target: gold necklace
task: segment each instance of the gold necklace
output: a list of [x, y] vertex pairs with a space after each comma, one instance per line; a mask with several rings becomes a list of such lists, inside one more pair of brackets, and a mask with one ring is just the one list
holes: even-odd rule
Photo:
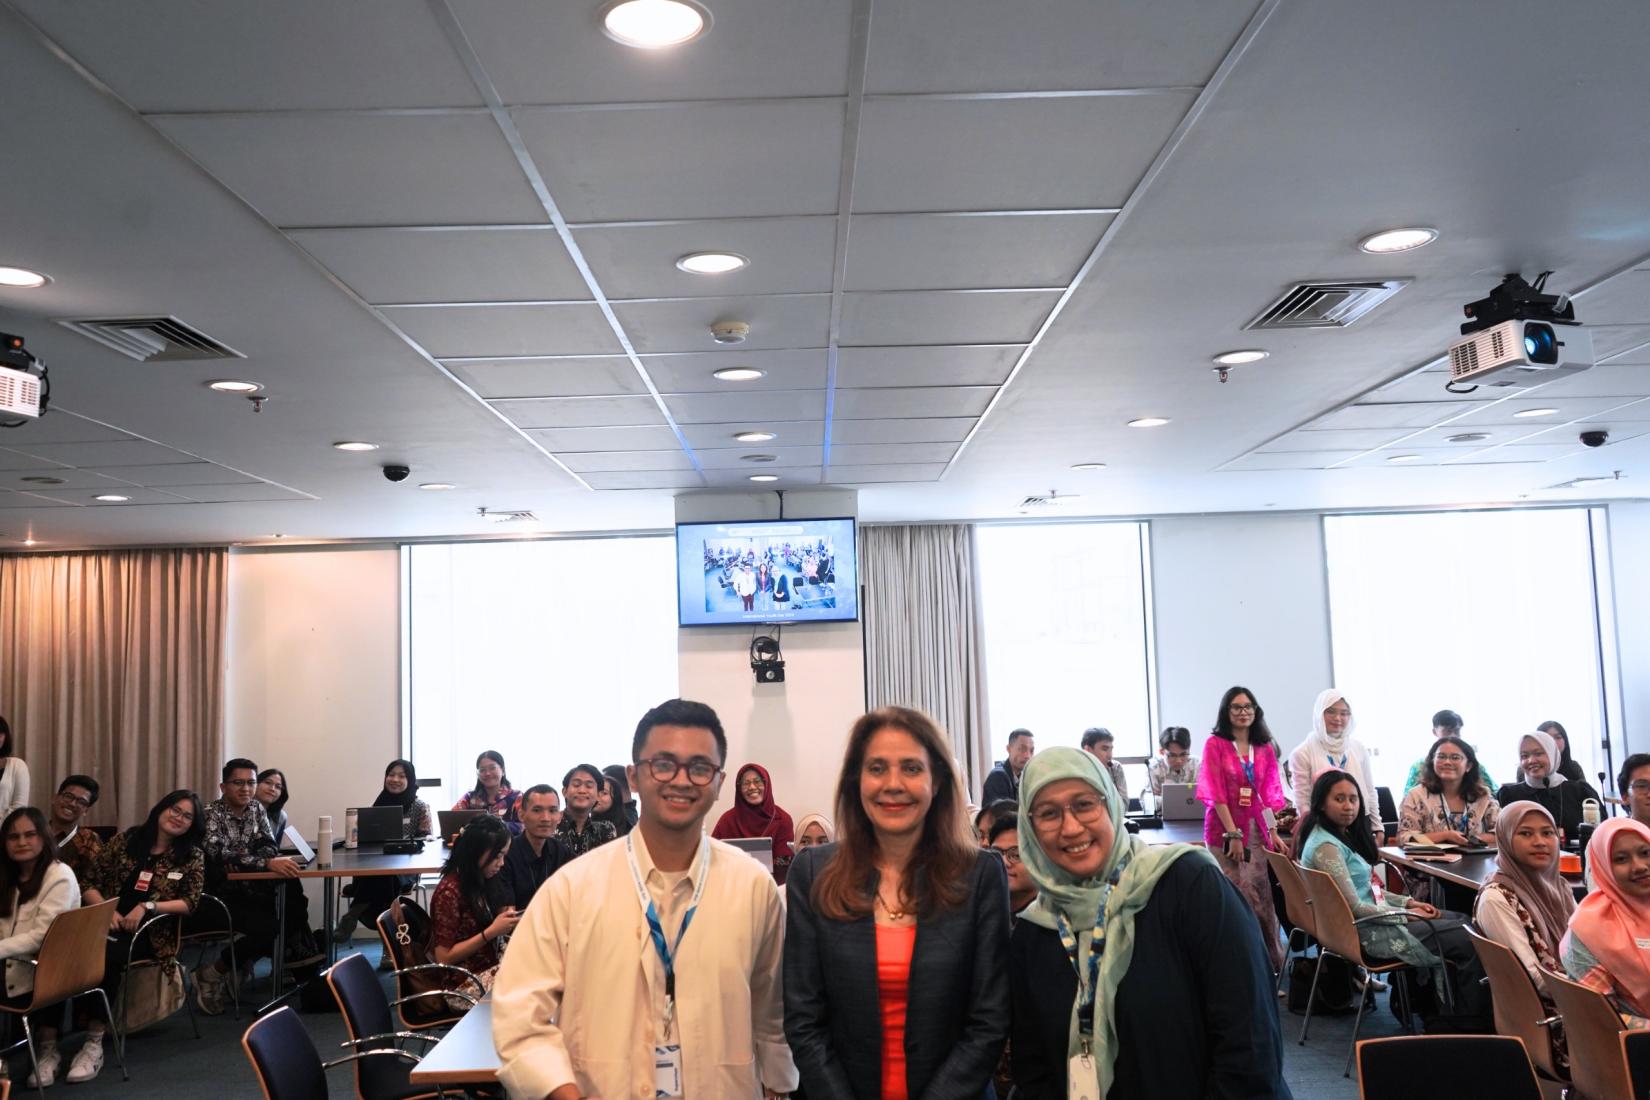
[[879, 890], [876, 895], [876, 902], [881, 905], [884, 911], [891, 921], [900, 921], [904, 920], [911, 915], [908, 911], [893, 909], [883, 898]]

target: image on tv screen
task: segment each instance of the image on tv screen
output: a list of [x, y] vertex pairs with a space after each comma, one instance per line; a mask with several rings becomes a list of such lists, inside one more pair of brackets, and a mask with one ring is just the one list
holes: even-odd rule
[[714, 524], [681, 524], [677, 528], [679, 620], [682, 625], [753, 622], [836, 621], [857, 619], [858, 590], [853, 519], [835, 519]]

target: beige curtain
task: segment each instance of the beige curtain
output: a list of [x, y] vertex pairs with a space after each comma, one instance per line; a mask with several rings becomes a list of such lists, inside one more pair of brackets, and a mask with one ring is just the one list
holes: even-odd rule
[[215, 778], [222, 754], [227, 551], [213, 549], [131, 550], [0, 557], [0, 710], [12, 724], [15, 754], [26, 761], [32, 774], [31, 803], [44, 808], [62, 776], [78, 772], [94, 777], [102, 790], [89, 820], [95, 824], [128, 825], [141, 821], [158, 798], [177, 787], [199, 788]]
[[986, 690], [972, 525], [868, 526], [862, 529], [861, 574], [865, 589], [863, 610], [869, 706], [904, 705], [925, 711], [945, 729], [964, 768], [967, 789], [975, 796], [993, 764], [988, 743]]

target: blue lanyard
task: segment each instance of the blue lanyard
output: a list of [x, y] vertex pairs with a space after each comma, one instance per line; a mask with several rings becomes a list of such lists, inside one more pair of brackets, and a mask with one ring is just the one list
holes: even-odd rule
[[1245, 780], [1249, 786], [1253, 787], [1256, 783], [1255, 772], [1255, 766], [1253, 760], [1253, 749], [1251, 749], [1250, 755], [1246, 757], [1240, 757], [1240, 761], [1245, 775]]
[[1328, 761], [1335, 769], [1343, 771], [1347, 770], [1347, 765], [1349, 758], [1349, 754], [1344, 752], [1338, 761], [1333, 755], [1326, 752], [1326, 757]]
[[1470, 826], [1471, 822], [1470, 802], [1466, 804], [1458, 819], [1449, 811], [1447, 801], [1441, 792], [1439, 796], [1442, 814], [1446, 827], [1453, 829], [1465, 836], [1471, 836]]
[[669, 1018], [673, 1013], [675, 993], [675, 975], [674, 960], [700, 902], [708, 875], [710, 848], [708, 841], [701, 837], [699, 855], [696, 861], [697, 882], [688, 908], [683, 917], [674, 945], [668, 944], [656, 907], [648, 892], [635, 856], [634, 833], [626, 835], [627, 858], [644, 916], [648, 924], [651, 938], [664, 969], [667, 1004], [667, 1032]]
[[1103, 890], [1089, 949], [1086, 982], [1079, 960], [1079, 940], [1062, 913], [1056, 913], [1058, 934], [1079, 980], [1078, 1022], [1086, 1053], [1093, 1031], [1099, 965], [1106, 948], [1106, 926], [1113, 891], [1132, 857], [1132, 852], [1111, 873]]

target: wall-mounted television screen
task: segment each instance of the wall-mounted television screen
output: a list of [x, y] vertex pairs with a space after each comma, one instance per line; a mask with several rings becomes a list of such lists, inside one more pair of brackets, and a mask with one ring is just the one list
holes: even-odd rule
[[855, 527], [853, 518], [677, 524], [679, 625], [686, 625], [851, 621], [858, 619], [858, 587]]

